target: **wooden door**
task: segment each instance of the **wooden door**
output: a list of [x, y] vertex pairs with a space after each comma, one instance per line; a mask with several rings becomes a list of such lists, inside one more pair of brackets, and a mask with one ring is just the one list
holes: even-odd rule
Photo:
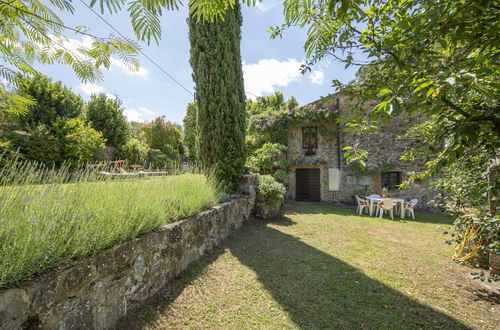
[[296, 200], [299, 201], [312, 202], [316, 202], [321, 201], [320, 188], [320, 168], [309, 168], [307, 169], [296, 169]]

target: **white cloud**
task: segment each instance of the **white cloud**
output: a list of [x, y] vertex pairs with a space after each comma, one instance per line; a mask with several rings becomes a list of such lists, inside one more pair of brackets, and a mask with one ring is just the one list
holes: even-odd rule
[[106, 93], [106, 97], [109, 99], [114, 99], [118, 98], [118, 96], [114, 94]]
[[123, 111], [125, 115], [129, 121], [135, 121], [142, 122], [153, 119], [153, 118], [156, 114], [155, 112], [147, 108], [143, 107], [139, 107], [137, 108], [130, 108]]
[[80, 83], [76, 88], [84, 92], [86, 95], [97, 94], [104, 92], [104, 88], [94, 83]]
[[[63, 37], [59, 38], [51, 34], [50, 37], [54, 43], [51, 47], [53, 51], [60, 49], [71, 52], [73, 56], [81, 60], [87, 60], [94, 61], [88, 55], [80, 51], [81, 49], [88, 50], [92, 48], [93, 39], [91, 37], [85, 36], [80, 40], [69, 38]], [[149, 72], [146, 68], [140, 67], [136, 69], [132, 66], [127, 65], [124, 61], [110, 56], [110, 62], [111, 68], [116, 68], [125, 73], [129, 75], [133, 75], [138, 76], [145, 78], [148, 76]], [[38, 45], [41, 47], [43, 45]]]
[[123, 72], [129, 75], [134, 75], [139, 76], [145, 78], [148, 76], [149, 72], [146, 68], [142, 67], [135, 69], [134, 68], [129, 66], [123, 61], [122, 60], [111, 57], [110, 59], [110, 63], [112, 67], [115, 67], [119, 69]]
[[[52, 40], [52, 44], [50, 46], [48, 50], [54, 53], [58, 50], [61, 50], [69, 52], [76, 58], [80, 60], [92, 60], [89, 56], [80, 50], [89, 50], [92, 46], [93, 39], [89, 36], [85, 36], [80, 40], [69, 38], [62, 36], [49, 35], [48, 37]], [[41, 49], [46, 48], [43, 44], [37, 43], [38, 47]]]
[[58, 40], [53, 37], [51, 38], [56, 42], [61, 44], [67, 49], [73, 51], [77, 51], [77, 50], [82, 48], [86, 49], [90, 49], [92, 46], [93, 40], [92, 38], [88, 36], [84, 36], [82, 40], [80, 40], [69, 38]]
[[[277, 87], [283, 87], [287, 86], [291, 83], [299, 80], [301, 76], [300, 67], [303, 63], [295, 59], [289, 59], [285, 61], [280, 61], [276, 59], [262, 59], [257, 62], [259, 63], [249, 64], [243, 63], [243, 67], [245, 86], [245, 90], [250, 93], [260, 96], [264, 93], [274, 93]], [[248, 96], [255, 97], [250, 94]]]
[[310, 78], [311, 83], [315, 84], [322, 85], [324, 80], [324, 75], [323, 71], [317, 70], [316, 70], [311, 73]]
[[273, 3], [272, 4], [270, 0], [265, 0], [261, 2], [257, 2], [255, 5], [255, 7], [264, 12], [268, 11], [268, 10], [273, 8], [276, 4], [275, 2]]

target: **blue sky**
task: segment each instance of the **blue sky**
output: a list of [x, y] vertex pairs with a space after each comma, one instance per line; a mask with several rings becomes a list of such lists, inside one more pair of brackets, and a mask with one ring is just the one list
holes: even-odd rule
[[[247, 97], [266, 95], [279, 91], [287, 97], [295, 96], [301, 106], [333, 92], [330, 81], [337, 79], [346, 82], [354, 78], [355, 68], [344, 69], [344, 65], [328, 61], [324, 61], [316, 65], [311, 73], [301, 75], [299, 71], [300, 64], [305, 60], [303, 48], [306, 30], [297, 29], [286, 32], [283, 39], [270, 40], [268, 31], [270, 26], [280, 25], [283, 21], [281, 0], [265, 0], [256, 7], [242, 7], [243, 19], [241, 51]], [[128, 70], [118, 58], [112, 59], [111, 70], [104, 70], [104, 80], [90, 84], [85, 84], [78, 80], [69, 67], [57, 65], [39, 67], [40, 71], [65, 84], [86, 99], [93, 93], [102, 92], [112, 95], [116, 95], [123, 101], [127, 119], [141, 121], [150, 120], [159, 115], [165, 115], [167, 119], [181, 124], [187, 103], [193, 101], [193, 97], [175, 83], [146, 59], [140, 56], [141, 68], [135, 72]], [[189, 50], [187, 18], [187, 8], [183, 7], [179, 11], [167, 12], [161, 17], [163, 36], [159, 45], [142, 43], [143, 51], [189, 90], [194, 90], [189, 62]], [[74, 0], [75, 15], [60, 12], [60, 17], [70, 26], [84, 25], [89, 28], [91, 33], [102, 36], [107, 36], [113, 31], [77, 0]], [[127, 37], [134, 37], [127, 12], [103, 16]], [[77, 34], [68, 36], [75, 43], [87, 43], [92, 40]]]

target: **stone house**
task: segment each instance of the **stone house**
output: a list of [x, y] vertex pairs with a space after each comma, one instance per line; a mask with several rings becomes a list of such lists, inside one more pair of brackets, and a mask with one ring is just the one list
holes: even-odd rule
[[[289, 197], [294, 200], [301, 201], [326, 201], [348, 203], [354, 203], [354, 195], [366, 196], [375, 193], [380, 194], [384, 186], [389, 188], [389, 196], [408, 199], [413, 198], [419, 199], [418, 209], [432, 209], [428, 202], [436, 196], [436, 192], [426, 184], [419, 182], [414, 183], [406, 189], [398, 189], [397, 185], [403, 182], [409, 172], [417, 171], [423, 168], [424, 162], [412, 162], [401, 160], [400, 156], [417, 142], [412, 139], [400, 138], [416, 118], [406, 118], [402, 116], [381, 127], [372, 132], [361, 135], [344, 131], [335, 117], [340, 116], [345, 116], [349, 106], [349, 97], [343, 92], [337, 92], [306, 106], [321, 111], [328, 110], [335, 115], [317, 124], [293, 125], [289, 127], [287, 156], [289, 180]], [[357, 141], [360, 147], [368, 152], [366, 163], [367, 171], [361, 171], [359, 167], [348, 164], [344, 156], [343, 147], [352, 145]]]

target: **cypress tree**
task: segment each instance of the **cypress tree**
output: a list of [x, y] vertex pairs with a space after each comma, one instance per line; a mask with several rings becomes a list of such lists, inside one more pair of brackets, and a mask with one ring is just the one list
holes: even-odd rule
[[226, 185], [227, 189], [235, 189], [243, 171], [246, 156], [245, 143], [245, 130], [246, 108], [240, 50], [242, 16], [239, 3], [236, 1], [234, 8], [229, 8], [225, 14], [223, 20], [219, 19], [213, 22], [198, 21], [194, 18], [189, 19], [190, 58], [196, 90], [195, 97], [198, 107], [197, 123], [199, 135], [197, 141], [199, 159], [203, 165], [212, 169], [219, 180]]

